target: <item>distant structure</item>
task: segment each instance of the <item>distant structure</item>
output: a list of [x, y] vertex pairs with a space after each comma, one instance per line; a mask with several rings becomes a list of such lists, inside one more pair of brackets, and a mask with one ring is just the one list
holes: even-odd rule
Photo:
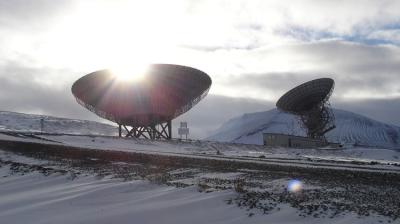
[[297, 115], [300, 119], [302, 125], [305, 129], [308, 137], [314, 139], [318, 139], [325, 140], [325, 134], [335, 128], [334, 120], [334, 116], [328, 101], [334, 88], [334, 80], [329, 78], [320, 78], [302, 84], [290, 90], [281, 97], [276, 104], [277, 108], [283, 111]]
[[178, 134], [180, 135], [180, 139], [184, 138], [183, 137], [184, 134], [185, 136], [186, 141], [188, 139], [189, 129], [187, 126], [187, 122], [180, 122], [180, 127], [178, 129]]
[[[122, 137], [122, 127], [127, 131], [126, 137], [154, 139], [172, 139], [172, 133], [171, 121], [175, 118], [189, 110], [207, 95], [212, 82], [210, 77], [205, 73], [194, 68], [179, 65], [167, 64], [151, 64], [143, 74], [144, 79], [137, 81], [119, 80], [116, 75], [110, 70], [102, 70], [91, 73], [82, 77], [73, 84], [72, 88], [72, 92], [79, 104], [101, 117], [117, 123], [119, 127], [119, 136]], [[131, 74], [134, 76], [139, 74]]]

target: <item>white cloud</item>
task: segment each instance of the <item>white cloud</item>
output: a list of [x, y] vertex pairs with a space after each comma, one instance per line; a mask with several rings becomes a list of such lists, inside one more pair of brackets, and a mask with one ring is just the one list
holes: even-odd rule
[[248, 97], [269, 100], [275, 100], [289, 88], [311, 79], [321, 77], [330, 77], [336, 80], [336, 89], [334, 96], [340, 98], [356, 98], [360, 99], [377, 98], [391, 98], [400, 96], [400, 92], [397, 85], [400, 81], [400, 48], [395, 46], [371, 46], [341, 41], [324, 41], [326, 42], [292, 44], [271, 48], [263, 48], [246, 51], [238, 50], [220, 51], [208, 54], [216, 64], [221, 65], [220, 70], [210, 71], [214, 79], [212, 93], [240, 97]]
[[373, 32], [370, 34], [368, 36], [369, 39], [372, 39], [385, 41], [397, 44], [399, 45], [400, 43], [400, 29], [389, 29], [385, 30], [380, 30]]

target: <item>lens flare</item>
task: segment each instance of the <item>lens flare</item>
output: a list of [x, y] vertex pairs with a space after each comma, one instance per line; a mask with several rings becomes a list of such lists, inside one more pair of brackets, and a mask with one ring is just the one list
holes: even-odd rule
[[297, 192], [301, 190], [303, 185], [301, 181], [294, 179], [295, 180], [290, 180], [288, 183], [288, 190], [291, 192]]

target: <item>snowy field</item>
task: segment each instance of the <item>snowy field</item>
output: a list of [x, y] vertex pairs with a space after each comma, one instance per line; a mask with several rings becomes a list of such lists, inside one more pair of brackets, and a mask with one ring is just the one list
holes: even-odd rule
[[82, 147], [89, 147], [117, 150], [139, 150], [184, 153], [191, 153], [196, 154], [200, 153], [209, 154], [215, 154], [218, 152], [228, 156], [259, 157], [262, 155], [266, 157], [281, 158], [303, 159], [312, 157], [329, 160], [344, 160], [367, 161], [395, 162], [400, 162], [400, 151], [378, 148], [354, 147], [343, 149], [300, 149], [278, 148], [267, 148], [263, 146], [242, 144], [222, 143], [207, 141], [197, 141], [188, 143], [184, 142], [153, 141], [102, 137], [68, 136], [42, 136], [43, 138], [62, 143]]
[[33, 136], [0, 134], [0, 140], [5, 140], [35, 142], [47, 144], [57, 144], [96, 149], [111, 150], [130, 152], [159, 153], [169, 153], [185, 155], [212, 156], [247, 159], [251, 158], [267, 160], [286, 161], [293, 160], [305, 162], [312, 161], [325, 162], [360, 163], [368, 164], [372, 162], [378, 164], [374, 167], [384, 166], [388, 166], [396, 169], [400, 163], [400, 151], [380, 148], [354, 147], [339, 149], [301, 149], [279, 148], [267, 148], [263, 146], [255, 145], [228, 143], [224, 143], [208, 141], [195, 141], [191, 142], [169, 141], [153, 141], [142, 139], [123, 138], [100, 136], [53, 135], [35, 135]]
[[[0, 151], [0, 217], [1, 223], [159, 223], [289, 223], [380, 223], [399, 222], [377, 215], [360, 216], [350, 212], [332, 217], [299, 216], [299, 211], [289, 204], [283, 203], [279, 204], [278, 209], [271, 210], [266, 214], [258, 210], [250, 210], [230, 202], [240, 194], [233, 189], [206, 191], [210, 193], [199, 192], [199, 186], [177, 187], [159, 184], [146, 180], [126, 180], [109, 176], [99, 176], [92, 173], [53, 164], [49, 164], [48, 161], [34, 159], [8, 152]], [[210, 173], [201, 175], [210, 178], [234, 178], [238, 173], [225, 174]], [[278, 180], [278, 183], [272, 181], [269, 183], [279, 186], [284, 182]]]

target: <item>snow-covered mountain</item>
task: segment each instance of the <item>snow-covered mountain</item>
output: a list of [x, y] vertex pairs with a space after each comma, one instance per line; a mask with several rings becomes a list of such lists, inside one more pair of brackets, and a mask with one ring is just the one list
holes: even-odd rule
[[[298, 121], [295, 116], [275, 109], [269, 111], [246, 114], [230, 120], [224, 124], [209, 137], [206, 139], [216, 141], [255, 144], [263, 144], [262, 133], [281, 133], [305, 136], [305, 132], [300, 126]], [[383, 123], [358, 114], [342, 110], [334, 109], [336, 128], [326, 134], [329, 141], [362, 145], [387, 148], [400, 148], [400, 127]]]
[[37, 115], [20, 113], [4, 111], [0, 111], [0, 130], [26, 131], [39, 132], [41, 131], [41, 119], [43, 119], [43, 132], [56, 133], [79, 134], [108, 135], [116, 135], [118, 131], [117, 127], [110, 125], [98, 122], [83, 120], [71, 119], [63, 118], [41, 115]]

